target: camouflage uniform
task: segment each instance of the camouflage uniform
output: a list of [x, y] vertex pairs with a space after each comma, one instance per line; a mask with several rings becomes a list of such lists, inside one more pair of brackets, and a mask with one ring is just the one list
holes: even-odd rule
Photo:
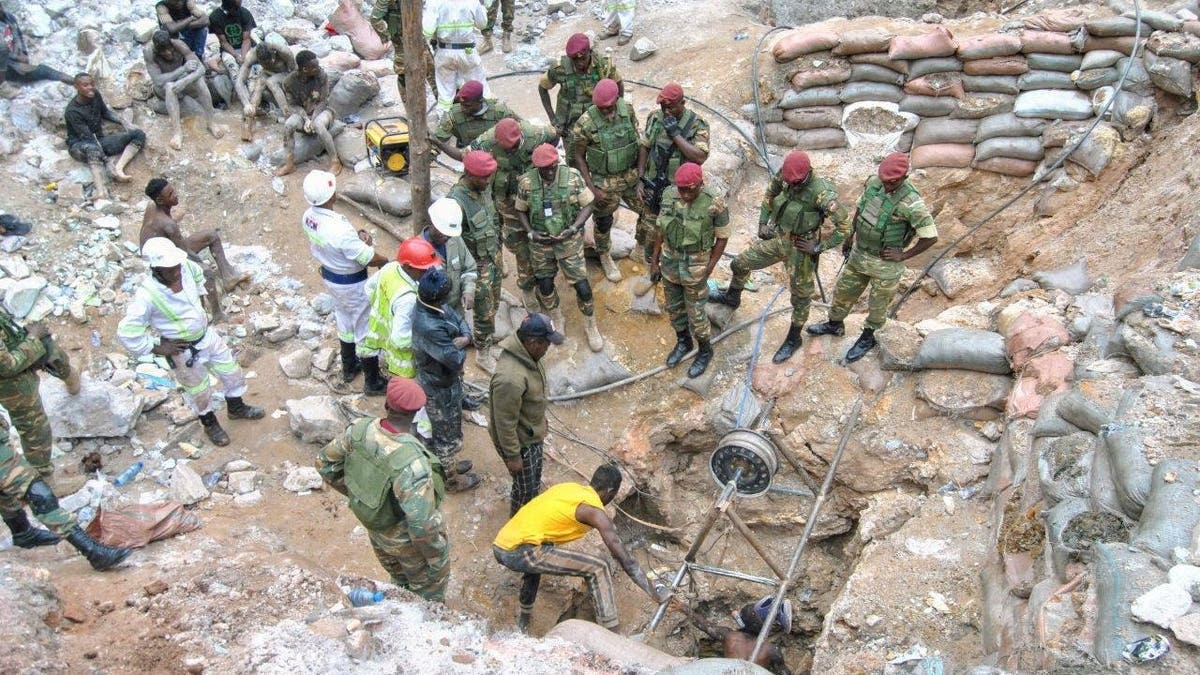
[[348, 497], [351, 510], [367, 530], [375, 554], [393, 582], [428, 600], [443, 601], [449, 574], [449, 544], [440, 505], [445, 495], [443, 471], [440, 461], [412, 435], [391, 433], [383, 428], [379, 419], [363, 418], [355, 422], [340, 436], [325, 446], [319, 457], [318, 468], [326, 483]]
[[19, 327], [7, 311], [0, 307], [0, 339], [4, 342], [0, 357], [0, 405], [6, 409], [20, 438], [26, 461], [45, 479], [54, 474], [51, 458], [52, 435], [48, 419], [40, 399], [38, 370], [45, 369], [61, 379], [65, 378], [70, 369], [68, 358], [50, 338], [39, 340], [28, 336], [23, 328]]
[[[569, 134], [562, 141], [569, 154], [574, 145], [570, 135], [577, 121], [592, 104], [591, 97], [595, 86], [601, 79], [611, 79], [618, 83], [622, 81], [619, 73], [609, 57], [602, 56], [593, 51], [589, 69], [584, 73], [576, 73], [571, 59], [563, 54], [559, 62], [551, 66], [539, 81], [539, 88], [548, 91], [558, 86], [553, 125]], [[574, 163], [573, 157], [568, 157], [568, 164]]]
[[463, 229], [462, 238], [471, 254], [475, 259], [478, 275], [473, 309], [474, 325], [473, 342], [480, 351], [486, 350], [491, 344], [495, 330], [494, 321], [500, 298], [501, 282], [498, 260], [501, 254], [498, 233], [499, 224], [495, 206], [490, 191], [474, 192], [464, 180], [460, 179], [449, 191], [448, 196], [456, 201], [463, 210]]
[[[371, 25], [381, 38], [390, 40], [394, 48], [393, 68], [399, 79], [402, 96], [406, 70], [406, 59], [404, 51], [400, 0], [374, 0], [370, 17]], [[437, 91], [432, 57], [428, 49], [422, 48], [421, 52], [425, 63], [425, 71], [426, 79], [431, 89], [436, 95]], [[420, 24], [420, 16], [415, 20]]]
[[[687, 161], [663, 128], [663, 113], [660, 108], [651, 112], [647, 117], [645, 133], [639, 144], [648, 151], [643, 180], [647, 185], [645, 203], [637, 221], [636, 232], [637, 243], [644, 246], [652, 243], [663, 190], [672, 183], [674, 175], [680, 164]], [[708, 123], [689, 109], [685, 110], [678, 122], [679, 134], [704, 153], [709, 153], [710, 134]], [[659, 186], [656, 191], [649, 186], [653, 183]], [[660, 160], [665, 157], [666, 163]]]
[[559, 299], [552, 280], [560, 267], [565, 278], [576, 287], [580, 311], [585, 316], [593, 316], [594, 305], [589, 286], [585, 294], [579, 287], [587, 283], [586, 264], [583, 257], [583, 235], [581, 230], [570, 230], [580, 211], [592, 203], [593, 197], [578, 171], [559, 163], [553, 185], [545, 185], [537, 167], [527, 171], [519, 178], [515, 206], [518, 211], [527, 213], [530, 224], [530, 245], [534, 274], [538, 281], [538, 295], [543, 308], [549, 311], [558, 308]]
[[[39, 472], [11, 448], [7, 431], [0, 429], [0, 516], [4, 516], [6, 521], [24, 510], [23, 500], [31, 484], [40, 478]], [[60, 508], [55, 508], [47, 512], [35, 515], [50, 531], [64, 538], [77, 528], [75, 518], [68, 512]]]
[[536, 284], [534, 276], [528, 233], [522, 227], [515, 208], [516, 189], [519, 177], [532, 167], [531, 158], [533, 148], [556, 139], [556, 133], [550, 128], [521, 121], [522, 142], [510, 151], [501, 147], [496, 141], [494, 127], [483, 133], [472, 145], [472, 149], [490, 152], [497, 163], [498, 168], [492, 179], [492, 193], [495, 206], [503, 222], [503, 238], [505, 246], [514, 254], [517, 265], [517, 282], [520, 289], [525, 292], [532, 291]]
[[707, 187], [703, 187], [695, 200], [689, 205], [681, 199], [675, 186], [670, 186], [663, 192], [662, 205], [657, 224], [663, 241], [660, 264], [667, 310], [670, 317], [671, 325], [677, 334], [687, 331], [697, 340], [706, 341], [710, 339], [711, 329], [705, 310], [708, 297], [706, 270], [711, 250], [719, 239], [728, 239], [731, 233], [728, 211], [723, 198], [716, 195]]
[[622, 198], [640, 217], [643, 207], [637, 192], [637, 165], [639, 142], [638, 123], [631, 106], [623, 100], [617, 100], [615, 118], [607, 120], [597, 106], [591, 106], [575, 125], [571, 135], [574, 143], [570, 147], [572, 157], [582, 147], [594, 187], [604, 192], [604, 197], [597, 200], [594, 205], [593, 219], [595, 224], [595, 248], [597, 253], [604, 254], [611, 250], [611, 231], [613, 216]]
[[884, 325], [889, 304], [896, 292], [905, 267], [902, 262], [884, 260], [880, 257], [884, 248], [904, 248], [910, 243], [914, 235], [919, 238], [937, 238], [936, 225], [922, 198], [907, 179], [891, 194], [885, 191], [879, 178], [872, 176], [866, 183], [864, 193], [859, 202], [854, 223], [854, 243], [853, 250], [836, 288], [833, 303], [828, 315], [831, 322], [842, 322], [868, 285], [871, 289], [868, 305], [868, 315], [863, 327], [876, 331]]
[[751, 271], [765, 268], [783, 260], [789, 275], [792, 307], [792, 326], [802, 326], [807, 321], [817, 266], [817, 256], [803, 254], [794, 245], [794, 239], [820, 239], [822, 221], [827, 217], [833, 221], [835, 228], [830, 238], [818, 245], [824, 250], [840, 245], [848, 234], [850, 225], [847, 212], [839, 203], [836, 187], [831, 181], [811, 175], [803, 184], [790, 185], [777, 176], [772, 178], [760, 208], [759, 224], [761, 232], [771, 222], [774, 226], [771, 238], [758, 241], [738, 255], [731, 264], [732, 276], [730, 289], [743, 289]]
[[485, 109], [477, 116], [467, 115], [462, 109], [462, 104], [458, 102], [454, 103], [447, 114], [443, 117], [434, 134], [436, 139], [447, 144], [453, 137], [456, 147], [463, 148], [470, 144], [487, 131], [491, 129], [502, 119], [511, 118], [520, 121], [520, 117], [505, 104], [494, 99], [485, 99]]

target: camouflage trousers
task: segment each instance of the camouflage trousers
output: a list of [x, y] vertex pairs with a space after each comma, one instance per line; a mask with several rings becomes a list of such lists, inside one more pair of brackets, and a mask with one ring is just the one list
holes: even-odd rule
[[778, 236], [769, 240], [760, 240], [741, 252], [730, 265], [733, 273], [730, 289], [743, 289], [751, 271], [765, 268], [783, 261], [789, 277], [792, 311], [791, 320], [793, 326], [803, 326], [808, 318], [814, 284], [816, 267], [814, 258], [799, 251], [793, 244], [790, 237]]
[[[404, 49], [399, 17], [388, 20], [389, 32], [389, 38], [393, 46], [393, 70], [403, 83], [406, 72], [406, 57]], [[438, 91], [434, 74], [435, 70], [431, 53], [426, 47], [421, 49], [425, 67], [425, 78], [435, 96]], [[400, 93], [403, 98], [404, 93], [402, 88]]]
[[604, 197], [593, 202], [593, 221], [595, 225], [595, 251], [600, 254], [608, 253], [611, 249], [611, 229], [613, 225], [613, 216], [622, 200], [640, 217], [644, 206], [637, 192], [638, 181], [636, 167], [623, 173], [610, 175], [593, 175], [594, 186], [604, 193]]
[[494, 556], [498, 562], [510, 570], [523, 574], [523, 578], [519, 598], [520, 611], [529, 615], [535, 602], [542, 574], [582, 577], [586, 582], [592, 599], [597, 624], [610, 628], [618, 626], [618, 618], [611, 567], [606, 559], [579, 551], [544, 543], [540, 545], [524, 544], [511, 551], [493, 545]]
[[427, 401], [424, 409], [430, 421], [432, 432], [431, 442], [426, 445], [441, 461], [442, 467], [452, 467], [454, 457], [463, 447], [462, 414], [463, 386], [461, 379], [450, 386], [439, 386], [426, 383], [419, 373], [417, 379], [427, 396]]
[[504, 32], [512, 32], [515, 13], [515, 4], [514, 0], [494, 0], [491, 5], [486, 11], [487, 21], [486, 25], [481, 32], [483, 36], [492, 36], [495, 26], [498, 13], [501, 19], [501, 27]]
[[412, 540], [406, 523], [402, 521], [389, 529], [380, 531], [368, 530], [368, 536], [375, 554], [381, 565], [389, 573], [392, 582], [411, 591], [426, 600], [443, 602], [450, 571], [449, 564], [449, 544], [445, 545], [437, 561], [430, 562]]
[[6, 409], [20, 438], [26, 461], [42, 478], [48, 478], [54, 473], [51, 461], [52, 432], [39, 395], [39, 376], [36, 370], [30, 369], [10, 378], [0, 381], [0, 405]]
[[[8, 518], [24, 510], [23, 500], [31, 484], [39, 478], [38, 472], [11, 448], [6, 440], [0, 443], [0, 514]], [[69, 535], [77, 526], [75, 519], [70, 513], [61, 508], [55, 508], [45, 513], [35, 513], [36, 517], [52, 532], [62, 537]]]
[[654, 239], [657, 233], [657, 221], [659, 213], [650, 209], [647, 205], [643, 204], [643, 208], [636, 222], [635, 238], [638, 245], [647, 246], [653, 246]]
[[495, 330], [495, 317], [499, 306], [502, 281], [498, 264], [490, 259], [476, 256], [478, 272], [473, 310], [472, 308], [474, 322], [473, 333], [473, 341], [477, 349], [482, 350], [487, 349], [492, 343]]
[[663, 248], [661, 256], [660, 267], [666, 306], [672, 329], [677, 333], [688, 331], [696, 340], [708, 340], [711, 336], [711, 326], [705, 311], [708, 295], [706, 270], [710, 254], [708, 250], [690, 254]]
[[[576, 233], [557, 243], [529, 242], [534, 275], [538, 283], [538, 297], [545, 310], [555, 310], [559, 305], [559, 299], [553, 279], [560, 268], [567, 281], [573, 285], [581, 281], [588, 282], [586, 264], [583, 252], [583, 233]], [[589, 287], [586, 299], [577, 291], [579, 309], [584, 316], [592, 316], [594, 312], [594, 304]]]
[[869, 285], [868, 315], [863, 327], [875, 330], [880, 329], [886, 321], [886, 316], [890, 303], [897, 291], [900, 279], [905, 269], [904, 263], [888, 261], [862, 251], [855, 246], [835, 290], [833, 302], [828, 315], [830, 321], [843, 321], [857, 300]]
[[523, 291], [529, 291], [535, 288], [536, 282], [534, 275], [528, 233], [521, 225], [513, 204], [509, 202], [496, 202], [497, 209], [503, 219], [503, 242], [505, 247], [512, 252], [516, 260], [518, 288]]

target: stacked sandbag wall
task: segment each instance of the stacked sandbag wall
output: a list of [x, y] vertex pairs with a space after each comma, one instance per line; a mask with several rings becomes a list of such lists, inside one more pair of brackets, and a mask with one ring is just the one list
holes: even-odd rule
[[808, 150], [847, 147], [848, 139], [842, 124], [844, 106], [865, 101], [897, 104], [899, 112], [919, 116], [919, 124], [899, 137], [896, 149], [912, 152], [912, 167], [968, 167], [1013, 176], [1028, 176], [1058, 158], [1081, 134], [1108, 99], [1114, 97], [1114, 86], [1127, 65], [1131, 70], [1106, 120], [1070, 160], [1095, 177], [1106, 167], [1120, 138], [1118, 130], [1144, 130], [1156, 110], [1155, 89], [1180, 97], [1192, 97], [1193, 67], [1200, 59], [1200, 23], [1157, 12], [1145, 13], [1137, 41], [1138, 22], [1125, 16], [1070, 21], [1055, 17], [1034, 16], [983, 35], [957, 36], [943, 25], [931, 25], [917, 35], [894, 35], [882, 28], [848, 28], [840, 32], [818, 24], [787, 30], [771, 47], [775, 61], [784, 68], [788, 85], [762, 113], [768, 143]]

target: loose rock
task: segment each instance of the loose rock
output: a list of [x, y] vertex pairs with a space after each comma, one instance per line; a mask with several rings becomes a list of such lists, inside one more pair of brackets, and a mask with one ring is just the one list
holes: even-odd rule
[[1131, 606], [1131, 611], [1135, 619], [1142, 622], [1155, 624], [1163, 628], [1170, 628], [1173, 622], [1186, 614], [1192, 603], [1192, 598], [1189, 592], [1176, 585], [1170, 584], [1162, 584], [1152, 589], [1135, 600]]
[[283, 487], [290, 492], [302, 492], [323, 489], [324, 482], [321, 476], [315, 467], [307, 466], [303, 466], [290, 470], [283, 483]]

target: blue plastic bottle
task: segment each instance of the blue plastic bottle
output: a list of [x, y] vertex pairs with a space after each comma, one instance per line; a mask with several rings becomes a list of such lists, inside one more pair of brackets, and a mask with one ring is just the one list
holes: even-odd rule
[[115, 486], [123, 486], [133, 481], [143, 468], [145, 464], [141, 461], [136, 461], [129, 467], [115, 478], [112, 481]]
[[361, 607], [381, 602], [384, 598], [384, 593], [376, 591], [371, 591], [365, 588], [357, 587], [350, 590], [347, 595], [354, 607]]

